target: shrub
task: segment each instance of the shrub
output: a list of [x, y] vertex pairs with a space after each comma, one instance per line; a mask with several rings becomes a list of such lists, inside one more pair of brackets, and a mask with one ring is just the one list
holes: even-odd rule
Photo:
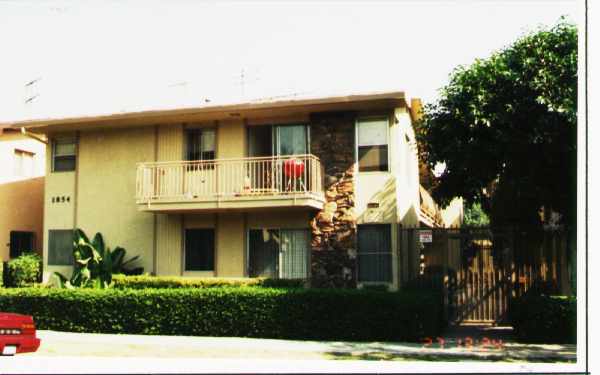
[[91, 242], [83, 230], [76, 228], [73, 232], [73, 251], [74, 267], [72, 275], [70, 279], [58, 272], [54, 273], [58, 286], [62, 288], [87, 287], [102, 288], [106, 288], [111, 285], [113, 273], [126, 273], [137, 274], [143, 272], [143, 268], [129, 269], [127, 266], [139, 258], [139, 255], [124, 262], [126, 250], [120, 247], [118, 247], [111, 251], [105, 244], [104, 238], [101, 233], [96, 233]]
[[153, 276], [145, 275], [135, 276], [113, 275], [113, 287], [121, 289], [170, 288], [202, 288], [225, 287], [259, 286], [266, 287], [281, 288], [304, 287], [305, 280], [276, 279], [256, 278], [197, 278], [169, 276]]
[[510, 321], [513, 326], [515, 336], [519, 341], [535, 343], [576, 343], [576, 297], [538, 295], [528, 295], [517, 299], [511, 299], [509, 307], [508, 316]]
[[425, 336], [435, 337], [441, 332], [439, 325], [441, 310], [435, 299], [424, 293], [381, 292], [341, 289], [309, 289], [241, 288], [221, 287], [223, 288], [135, 289], [67, 289], [45, 288], [7, 289], [0, 291], [0, 310], [33, 315], [40, 329], [80, 332], [209, 336], [252, 337], [290, 339], [375, 341], [416, 341]]
[[34, 253], [24, 253], [18, 257], [7, 262], [6, 275], [3, 275], [5, 286], [12, 287], [22, 287], [34, 285], [39, 280], [42, 260], [40, 256]]

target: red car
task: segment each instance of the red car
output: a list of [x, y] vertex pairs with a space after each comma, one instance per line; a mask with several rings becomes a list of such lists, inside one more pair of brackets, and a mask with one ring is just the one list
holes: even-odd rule
[[36, 336], [36, 329], [32, 316], [10, 313], [4, 313], [0, 312], [0, 354], [5, 355], [13, 355], [19, 353], [34, 352], [40, 347], [40, 340]]

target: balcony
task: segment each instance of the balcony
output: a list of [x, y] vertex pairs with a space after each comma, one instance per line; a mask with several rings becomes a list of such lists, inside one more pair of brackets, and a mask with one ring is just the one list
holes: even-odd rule
[[244, 210], [277, 207], [285, 208], [298, 207], [321, 209], [324, 203], [323, 182], [323, 169], [319, 159], [313, 155], [295, 155], [291, 156], [258, 157], [234, 159], [222, 159], [202, 161], [186, 161], [139, 163], [137, 167], [136, 184], [136, 202], [140, 210], [155, 212], [207, 212], [225, 210]]

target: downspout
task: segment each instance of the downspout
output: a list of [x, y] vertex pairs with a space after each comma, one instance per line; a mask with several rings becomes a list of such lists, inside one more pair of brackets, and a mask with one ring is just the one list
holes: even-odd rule
[[21, 127], [21, 134], [45, 144], [48, 144], [47, 138], [39, 136], [33, 133], [28, 132], [25, 128], [26, 127]]

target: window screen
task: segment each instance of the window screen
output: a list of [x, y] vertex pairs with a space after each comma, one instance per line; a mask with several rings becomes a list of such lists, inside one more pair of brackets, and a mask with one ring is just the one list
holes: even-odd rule
[[53, 141], [52, 152], [52, 168], [53, 172], [68, 171], [74, 171], [76, 167], [76, 142], [74, 138], [60, 138]]
[[187, 139], [187, 148], [186, 157], [188, 161], [205, 160], [215, 160], [215, 129], [190, 129], [186, 131]]
[[185, 271], [214, 271], [214, 229], [187, 229], [185, 232]]
[[388, 121], [385, 119], [370, 119], [368, 120], [359, 120], [358, 125], [358, 149], [359, 171], [388, 171]]
[[49, 230], [48, 265], [59, 265], [70, 266], [74, 264], [73, 255], [73, 230]]
[[392, 281], [391, 262], [391, 227], [387, 224], [370, 224], [368, 225], [358, 225], [357, 236], [358, 234], [358, 277], [359, 281], [389, 282]]

